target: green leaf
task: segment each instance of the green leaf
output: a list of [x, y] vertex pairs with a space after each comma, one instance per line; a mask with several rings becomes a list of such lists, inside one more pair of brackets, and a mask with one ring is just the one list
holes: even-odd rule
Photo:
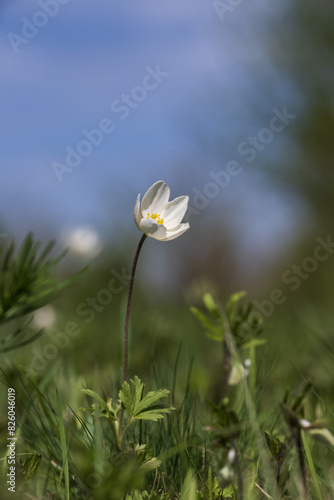
[[164, 417], [164, 413], [169, 413], [175, 409], [175, 408], [171, 407], [167, 408], [161, 407], [158, 409], [155, 408], [157, 407], [153, 407], [154, 409], [149, 408], [149, 409], [143, 411], [135, 416], [134, 418], [138, 420], [147, 420], [156, 421]]
[[100, 395], [93, 391], [89, 389], [81, 389], [81, 392], [93, 398], [97, 402], [91, 406], [93, 407], [85, 408], [80, 408], [81, 410], [86, 411], [91, 411], [96, 418], [104, 417], [112, 420], [116, 420], [116, 413], [112, 406], [112, 399], [110, 398], [109, 402], [106, 402]]
[[234, 498], [234, 488], [232, 483], [231, 485], [230, 485], [223, 489], [223, 498]]
[[136, 375], [134, 378], [135, 379], [130, 381], [132, 387], [126, 382], [123, 383], [122, 388], [119, 393], [119, 398], [122, 402], [125, 408], [131, 416], [135, 416], [137, 411], [137, 407], [141, 399], [144, 385]]
[[24, 462], [22, 466], [22, 474], [25, 481], [27, 481], [34, 477], [37, 473], [42, 457], [42, 455], [35, 452], [27, 458]]
[[283, 442], [277, 437], [273, 436], [267, 432], [264, 432], [265, 436], [266, 442], [271, 453], [275, 460], [278, 464], [282, 464], [286, 458], [289, 451], [289, 446], [288, 448], [287, 443]]
[[211, 331], [212, 332], [206, 331], [205, 334], [208, 338], [217, 342], [222, 342], [224, 338], [224, 332], [221, 328], [221, 330], [215, 332]]
[[206, 330], [206, 335], [210, 338], [217, 341], [222, 341], [225, 333], [224, 330], [223, 322], [217, 325], [217, 321], [214, 321], [196, 307], [191, 307], [190, 309], [191, 311], [201, 324]]
[[81, 393], [82, 392], [87, 395], [92, 397], [94, 399], [107, 411], [109, 410], [107, 403], [104, 400], [100, 395], [93, 391], [89, 389], [81, 389]]
[[226, 308], [227, 317], [228, 317], [230, 323], [232, 323], [235, 311], [236, 305], [239, 301], [241, 299], [247, 295], [247, 291], [241, 291], [235, 293], [231, 295], [227, 303]]
[[219, 319], [221, 318], [221, 316], [218, 308], [211, 294], [210, 293], [206, 293], [203, 297], [203, 301], [207, 309], [214, 318]]
[[169, 395], [170, 391], [166, 389], [161, 389], [157, 391], [151, 391], [143, 397], [142, 397], [144, 385], [136, 375], [133, 380], [130, 381], [131, 387], [127, 382], [123, 383], [122, 388], [119, 393], [119, 398], [122, 402], [129, 415], [135, 419], [142, 419], [155, 421], [158, 419], [163, 418], [163, 413], [168, 413], [175, 408], [166, 408], [161, 405], [152, 406], [156, 401]]
[[316, 496], [318, 500], [323, 500], [323, 497], [321, 492], [317, 475], [312, 456], [311, 452], [305, 432], [302, 432], [302, 440], [304, 447], [307, 460], [311, 474], [312, 479]]
[[136, 410], [136, 414], [139, 414], [151, 405], [156, 401], [169, 395], [170, 391], [166, 389], [160, 389], [156, 391], [151, 391], [145, 395], [138, 405], [137, 406]]
[[261, 339], [255, 338], [245, 343], [240, 346], [244, 349], [261, 346], [266, 344], [267, 343], [267, 339]]
[[162, 462], [158, 459], [154, 457], [145, 461], [140, 467], [141, 470], [149, 471], [150, 470], [154, 470], [160, 467], [161, 463]]
[[193, 473], [190, 469], [186, 476], [181, 492], [180, 500], [197, 500], [197, 483]]
[[202, 325], [205, 328], [209, 330], [214, 326], [211, 319], [204, 313], [200, 310], [197, 308], [192, 306], [190, 309], [191, 311], [198, 320]]

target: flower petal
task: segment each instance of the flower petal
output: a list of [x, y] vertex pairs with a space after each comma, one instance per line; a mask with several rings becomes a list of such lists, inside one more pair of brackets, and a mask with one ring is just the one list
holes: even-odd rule
[[161, 210], [160, 214], [162, 218], [167, 229], [171, 228], [172, 229], [176, 227], [176, 226], [180, 224], [186, 212], [188, 207], [189, 197], [187, 196], [181, 196], [169, 202], [164, 205]]
[[136, 201], [134, 211], [134, 220], [138, 228], [140, 229], [139, 224], [142, 217], [142, 215], [140, 209], [140, 194], [139, 194]]
[[188, 230], [190, 226], [189, 223], [183, 223], [170, 230], [167, 230], [167, 233], [165, 239], [164, 237], [164, 241], [169, 241], [174, 239], [180, 236], [186, 231]]
[[167, 184], [163, 181], [158, 181], [150, 187], [144, 196], [141, 204], [141, 208], [142, 212], [159, 213], [162, 206], [167, 203], [170, 195], [170, 190]]
[[148, 236], [158, 240], [165, 240], [167, 230], [162, 224], [158, 224], [155, 220], [143, 218], [140, 222], [139, 227], [139, 229], [145, 233]]

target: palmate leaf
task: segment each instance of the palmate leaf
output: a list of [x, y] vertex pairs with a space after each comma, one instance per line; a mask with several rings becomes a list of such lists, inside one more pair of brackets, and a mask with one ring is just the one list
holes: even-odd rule
[[126, 382], [123, 383], [122, 388], [119, 393], [119, 397], [123, 404], [125, 409], [128, 411], [129, 415], [134, 416], [136, 415], [137, 411], [136, 411], [142, 396], [144, 385], [136, 375], [134, 378], [135, 379], [130, 381], [132, 387]]
[[167, 397], [170, 392], [166, 389], [160, 389], [156, 391], [151, 391], [143, 397], [143, 391], [144, 385], [136, 375], [133, 380], [131, 380], [129, 385], [127, 382], [123, 382], [122, 388], [119, 393], [119, 398], [132, 419], [150, 420], [155, 421], [162, 418], [164, 413], [168, 413], [174, 409], [173, 407], [165, 408], [162, 404], [152, 405], [162, 398]]
[[162, 405], [155, 405], [143, 411], [135, 416], [134, 418], [138, 420], [147, 420], [156, 421], [164, 417], [164, 414], [169, 413], [175, 409], [175, 408], [171, 407], [167, 408]]

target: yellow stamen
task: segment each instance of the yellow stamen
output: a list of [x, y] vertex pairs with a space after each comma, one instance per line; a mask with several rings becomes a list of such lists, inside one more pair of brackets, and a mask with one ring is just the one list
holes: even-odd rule
[[145, 218], [149, 219], [150, 218], [154, 220], [159, 224], [164, 224], [164, 221], [159, 214], [153, 214], [147, 213], [147, 217]]

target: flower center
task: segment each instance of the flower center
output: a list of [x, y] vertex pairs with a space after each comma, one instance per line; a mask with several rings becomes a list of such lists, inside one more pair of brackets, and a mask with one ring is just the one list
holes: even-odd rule
[[159, 214], [153, 214], [147, 213], [147, 217], [145, 218], [149, 219], [150, 218], [154, 220], [159, 224], [164, 224], [164, 221]]

